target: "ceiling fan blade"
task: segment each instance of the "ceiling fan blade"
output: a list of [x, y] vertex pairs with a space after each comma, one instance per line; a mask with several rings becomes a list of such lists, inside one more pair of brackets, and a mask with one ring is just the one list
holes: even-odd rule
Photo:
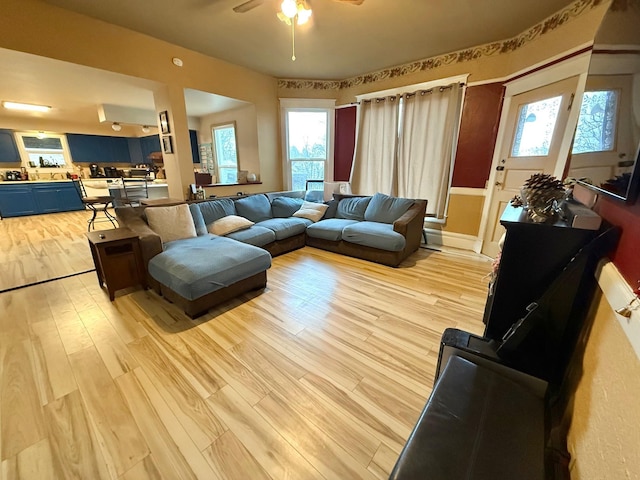
[[365, 1], [363, 0], [334, 0], [343, 3], [347, 3], [353, 5], [360, 5]]
[[233, 11], [237, 13], [245, 13], [261, 5], [264, 1], [265, 0], [249, 0], [233, 8]]

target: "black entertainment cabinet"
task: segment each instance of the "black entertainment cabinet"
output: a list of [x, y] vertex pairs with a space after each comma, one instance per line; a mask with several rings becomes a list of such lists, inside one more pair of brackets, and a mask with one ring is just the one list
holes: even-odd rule
[[485, 331], [484, 340], [495, 343], [497, 353], [504, 362], [515, 368], [548, 381], [551, 386], [560, 386], [579, 336], [582, 331], [597, 285], [595, 273], [599, 260], [615, 246], [619, 231], [604, 224], [599, 230], [575, 228], [565, 219], [559, 218], [547, 223], [536, 223], [530, 220], [525, 209], [508, 205], [500, 221], [507, 231], [498, 268], [490, 287], [484, 314]]

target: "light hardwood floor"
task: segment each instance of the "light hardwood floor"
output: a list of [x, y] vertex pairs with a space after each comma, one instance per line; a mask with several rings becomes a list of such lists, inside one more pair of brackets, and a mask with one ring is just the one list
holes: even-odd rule
[[[148, 290], [119, 291], [113, 303], [98, 286], [94, 272], [0, 294], [0, 446], [3, 478], [8, 479], [313, 479], [386, 479], [425, 402], [432, 386], [441, 332], [452, 325], [480, 334], [489, 262], [482, 258], [420, 250], [398, 269], [390, 268], [306, 247], [274, 259], [265, 292], [244, 296], [194, 321]], [[86, 268], [91, 261], [82, 228], [69, 225], [79, 218], [71, 214], [23, 218], [31, 254], [21, 254], [23, 269], [36, 268], [50, 231], [72, 246], [73, 264]], [[14, 242], [22, 228], [20, 221], [12, 222]], [[35, 235], [33, 225], [43, 230]]]

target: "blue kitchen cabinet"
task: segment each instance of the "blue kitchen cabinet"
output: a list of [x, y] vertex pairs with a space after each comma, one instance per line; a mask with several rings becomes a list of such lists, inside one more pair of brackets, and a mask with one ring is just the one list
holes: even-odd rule
[[20, 185], [16, 184], [0, 185], [0, 214], [4, 217], [14, 217], [38, 214], [80, 210], [85, 208], [73, 183], [69, 182], [40, 182], [36, 183], [26, 182]]
[[141, 143], [141, 139], [136, 137], [128, 137], [127, 140], [129, 152], [130, 160], [133, 165], [140, 164], [145, 162], [142, 151]]
[[32, 189], [36, 204], [38, 208], [38, 213], [51, 213], [78, 210], [84, 210], [84, 205], [80, 198], [78, 191], [72, 182], [55, 182], [49, 184], [45, 183], [41, 183], [33, 185]]
[[131, 158], [128, 140], [126, 137], [117, 137], [97, 135], [71, 134], [67, 134], [67, 140], [72, 158], [74, 162], [93, 163], [131, 163]]
[[153, 163], [148, 158], [151, 153], [162, 152], [159, 135], [152, 135], [148, 136], [142, 137], [140, 139], [142, 154], [142, 163]]
[[33, 195], [31, 185], [4, 185], [0, 187], [0, 215], [3, 217], [14, 217], [37, 214], [38, 208]]
[[21, 161], [17, 146], [14, 138], [13, 131], [5, 129], [0, 129], [0, 163], [18, 163]]
[[197, 136], [197, 131], [195, 130], [189, 130], [191, 144], [191, 148], [193, 163], [201, 163], [200, 161], [199, 148]]

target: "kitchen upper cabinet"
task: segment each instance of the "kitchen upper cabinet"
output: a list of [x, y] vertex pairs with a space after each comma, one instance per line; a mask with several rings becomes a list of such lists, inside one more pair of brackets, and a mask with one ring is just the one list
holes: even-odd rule
[[5, 129], [0, 129], [0, 163], [18, 163], [21, 161], [17, 146], [12, 131]]
[[[140, 142], [142, 154], [142, 163], [152, 163], [148, 158], [151, 153], [162, 152], [159, 135], [151, 135], [149, 136], [141, 137]], [[140, 163], [138, 162], [132, 162], [135, 163]]]
[[117, 137], [97, 135], [71, 134], [67, 134], [67, 139], [71, 155], [74, 162], [97, 163], [130, 163], [131, 159], [128, 139], [124, 137]]

